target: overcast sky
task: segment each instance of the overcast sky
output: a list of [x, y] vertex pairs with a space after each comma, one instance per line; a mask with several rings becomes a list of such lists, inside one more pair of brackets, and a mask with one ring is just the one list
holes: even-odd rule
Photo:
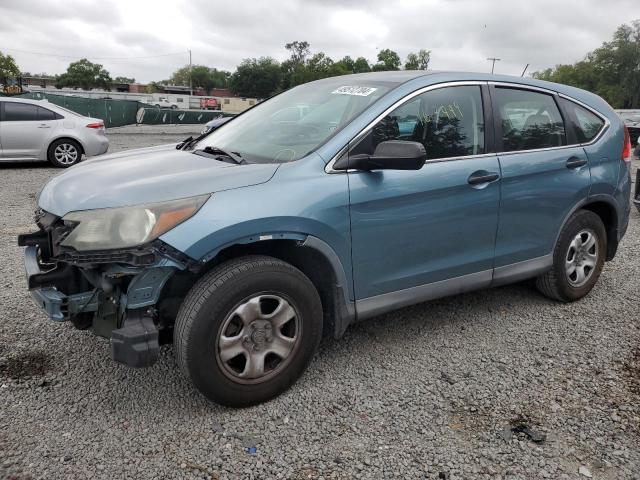
[[141, 82], [166, 79], [177, 68], [188, 63], [188, 49], [193, 51], [193, 63], [231, 70], [244, 58], [268, 56], [283, 60], [288, 56], [283, 44], [296, 40], [308, 40], [313, 52], [323, 51], [334, 59], [363, 56], [374, 63], [379, 49], [389, 48], [399, 53], [404, 62], [407, 53], [424, 48], [432, 50], [431, 68], [440, 70], [489, 71], [488, 57], [499, 57], [495, 72], [519, 75], [526, 64], [530, 63], [529, 71], [539, 70], [560, 63], [575, 62], [610, 38], [617, 26], [640, 16], [639, 0], [308, 0], [173, 0], [169, 2], [158, 0], [64, 0], [0, 0], [0, 51], [13, 55], [22, 71], [61, 74], [70, 62], [83, 57], [104, 64], [112, 76], [131, 76]]

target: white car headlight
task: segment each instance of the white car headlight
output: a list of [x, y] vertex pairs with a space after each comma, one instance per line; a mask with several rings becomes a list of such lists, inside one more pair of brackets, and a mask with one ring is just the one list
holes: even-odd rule
[[85, 251], [126, 248], [148, 243], [170, 230], [194, 215], [208, 199], [211, 195], [204, 195], [195, 197], [145, 205], [90, 210], [70, 212], [63, 217], [63, 221], [78, 224], [60, 245], [71, 247], [79, 251]]

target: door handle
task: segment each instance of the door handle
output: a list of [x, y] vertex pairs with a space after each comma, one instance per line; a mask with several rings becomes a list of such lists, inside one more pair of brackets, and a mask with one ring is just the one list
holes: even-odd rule
[[576, 156], [573, 156], [568, 159], [566, 163], [566, 167], [570, 169], [575, 169], [583, 166], [587, 164], [587, 160], [584, 158], [580, 158]]
[[40, 128], [51, 128], [50, 125], [45, 124], [41, 124], [37, 127]]
[[469, 176], [467, 181], [471, 185], [478, 185], [495, 181], [499, 179], [500, 175], [495, 172], [489, 172], [482, 170], [473, 173]]

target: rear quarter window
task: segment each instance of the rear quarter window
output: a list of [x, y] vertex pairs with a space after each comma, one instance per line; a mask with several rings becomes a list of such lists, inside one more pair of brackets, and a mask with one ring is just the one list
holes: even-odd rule
[[578, 143], [587, 143], [595, 139], [605, 125], [605, 121], [599, 116], [587, 109], [565, 98], [560, 99], [564, 110], [568, 113], [568, 122], [573, 129]]

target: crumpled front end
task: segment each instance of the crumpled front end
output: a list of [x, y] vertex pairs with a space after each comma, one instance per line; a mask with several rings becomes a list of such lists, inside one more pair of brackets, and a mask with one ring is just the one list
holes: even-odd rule
[[28, 287], [36, 304], [54, 321], [70, 321], [78, 329], [91, 329], [95, 334], [111, 339], [113, 360], [135, 367], [150, 366], [158, 357], [160, 343], [169, 340], [172, 326], [168, 320], [177, 308], [177, 303], [168, 297], [168, 304], [161, 303], [161, 295], [170, 279], [179, 273], [189, 274], [193, 262], [184, 255], [158, 240], [142, 246], [118, 250], [81, 252], [60, 245], [75, 227], [52, 214], [39, 210], [36, 215], [36, 222], [40, 228], [37, 232], [19, 236], [18, 244], [25, 247], [25, 267]]

